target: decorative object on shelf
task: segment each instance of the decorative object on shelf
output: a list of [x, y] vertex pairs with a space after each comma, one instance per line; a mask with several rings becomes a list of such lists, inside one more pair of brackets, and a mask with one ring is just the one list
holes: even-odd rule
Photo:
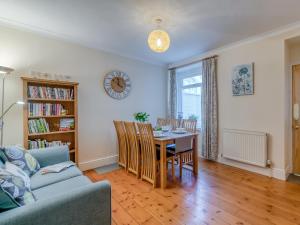
[[73, 130], [75, 127], [75, 123], [74, 118], [67, 118], [63, 119], [60, 119], [60, 125], [59, 130], [62, 131], [66, 131]]
[[38, 79], [46, 79], [51, 80], [53, 79], [58, 81], [61, 80], [70, 80], [71, 78], [72, 77], [68, 75], [56, 74], [51, 74], [49, 73], [36, 71], [30, 70], [29, 73], [33, 78]]
[[108, 95], [113, 98], [118, 99], [123, 99], [129, 95], [131, 88], [131, 84], [129, 76], [125, 73], [120, 71], [110, 71], [104, 78], [104, 88]]
[[26, 149], [30, 149], [40, 147], [45, 147], [63, 145], [67, 145], [69, 149], [70, 158], [73, 162], [78, 163], [78, 127], [77, 104], [77, 96], [78, 82], [60, 81], [45, 79], [39, 79], [31, 78], [27, 77], [22, 77], [23, 81], [23, 92], [24, 100], [27, 104], [27, 107], [24, 107], [23, 119], [24, 123], [24, 145]]
[[161, 27], [162, 19], [159, 18], [154, 21], [157, 23], [157, 29], [154, 30], [149, 34], [148, 39], [148, 44], [151, 50], [155, 52], [160, 53], [164, 52], [168, 50], [170, 45], [170, 38], [167, 32], [161, 29]]
[[139, 113], [135, 113], [134, 116], [135, 120], [139, 122], [147, 122], [149, 120], [149, 116], [150, 116], [148, 113], [144, 112], [137, 112]]
[[253, 95], [254, 93], [254, 78], [253, 73], [254, 63], [250, 63], [252, 64], [246, 64], [235, 66], [233, 70], [232, 79], [232, 90], [233, 96]]

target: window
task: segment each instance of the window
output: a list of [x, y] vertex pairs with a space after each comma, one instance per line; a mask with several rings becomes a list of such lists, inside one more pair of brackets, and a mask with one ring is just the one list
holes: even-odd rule
[[183, 67], [176, 70], [177, 88], [178, 92], [177, 93], [177, 112], [178, 116], [182, 116], [183, 119], [197, 119], [197, 127], [200, 128], [201, 120], [201, 96], [202, 74], [202, 68], [201, 63], [195, 64]]

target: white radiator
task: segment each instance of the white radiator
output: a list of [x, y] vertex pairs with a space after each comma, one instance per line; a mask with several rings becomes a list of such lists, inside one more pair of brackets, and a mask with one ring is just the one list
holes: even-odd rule
[[259, 166], [266, 167], [268, 163], [267, 154], [267, 134], [262, 132], [256, 132], [239, 130], [229, 129], [223, 129], [223, 151], [222, 156], [226, 158], [242, 162]]

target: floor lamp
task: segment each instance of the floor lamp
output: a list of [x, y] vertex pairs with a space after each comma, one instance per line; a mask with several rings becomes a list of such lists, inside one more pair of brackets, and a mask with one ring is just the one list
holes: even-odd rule
[[[3, 144], [3, 126], [4, 126], [3, 122], [3, 118], [4, 116], [9, 110], [5, 113], [4, 107], [4, 103], [5, 83], [5, 79], [7, 75], [11, 73], [14, 69], [8, 67], [0, 66], [0, 74], [2, 74], [3, 75], [2, 80], [2, 95], [1, 108], [0, 127], [1, 132], [0, 141], [0, 145], [2, 148]], [[12, 106], [8, 108], [10, 109]]]

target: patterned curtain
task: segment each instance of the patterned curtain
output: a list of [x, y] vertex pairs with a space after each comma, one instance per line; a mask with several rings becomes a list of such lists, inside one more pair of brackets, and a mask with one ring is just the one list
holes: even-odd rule
[[214, 57], [206, 59], [202, 60], [202, 83], [201, 104], [202, 108], [201, 113], [201, 153], [202, 157], [208, 159], [213, 160], [217, 160], [218, 156], [218, 110], [217, 87], [217, 67], [216, 69], [217, 59]]
[[168, 104], [167, 113], [167, 117], [173, 119], [177, 118], [176, 117], [177, 111], [177, 93], [176, 74], [176, 69], [170, 69], [168, 75], [168, 93], [167, 106]]

